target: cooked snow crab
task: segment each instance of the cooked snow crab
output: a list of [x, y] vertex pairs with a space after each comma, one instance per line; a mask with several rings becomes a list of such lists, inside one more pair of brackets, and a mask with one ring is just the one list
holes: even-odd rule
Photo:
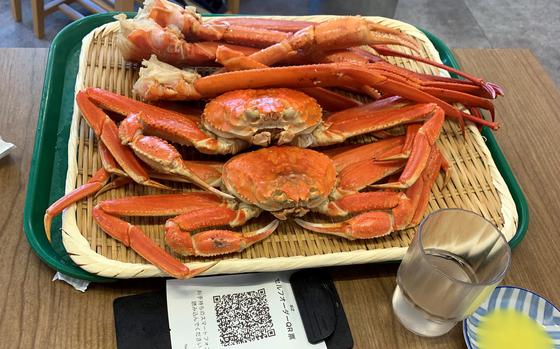
[[[389, 128], [401, 124], [425, 120], [441, 109], [434, 104], [411, 104], [398, 97], [389, 98], [333, 114], [323, 120], [320, 106], [313, 99], [300, 92], [287, 89], [233, 91], [220, 96], [208, 103], [201, 118], [164, 109], [97, 88], [89, 88], [77, 94], [76, 101], [86, 120], [100, 140], [100, 153], [103, 166], [83, 188], [69, 194], [52, 205], [45, 216], [45, 228], [49, 236], [51, 218], [70, 204], [103, 188], [109, 181], [111, 173], [121, 177], [117, 185], [130, 181], [162, 189], [170, 189], [152, 178], [188, 181], [206, 190], [230, 199], [232, 195], [221, 192], [213, 187], [221, 184], [221, 165], [204, 166], [195, 161], [186, 161], [171, 142], [194, 147], [200, 152], [214, 154], [235, 153], [251, 144], [268, 147], [273, 141], [277, 144], [292, 144], [302, 147], [335, 144], [357, 135]], [[109, 110], [124, 117], [119, 126], [102, 110]], [[414, 135], [412, 130], [408, 136], [410, 140]]]
[[[165, 225], [165, 242], [178, 254], [209, 256], [240, 251], [272, 235], [281, 220], [292, 219], [305, 229], [352, 239], [374, 238], [416, 225], [426, 210], [431, 188], [440, 170], [447, 170], [447, 163], [435, 145], [446, 115], [462, 123], [464, 119], [496, 129], [497, 124], [465, 113], [448, 103], [456, 101], [494, 111], [489, 100], [502, 92], [498, 87], [478, 79], [461, 80], [423, 76], [396, 68], [355, 47], [362, 44], [392, 43], [414, 48], [414, 42], [397, 32], [379, 35], [381, 39], [352, 38], [352, 31], [342, 25], [357, 23], [355, 18], [318, 25], [296, 24], [288, 31], [287, 24], [263, 22], [262, 37], [242, 42], [257, 31], [218, 21], [207, 25], [178, 7], [169, 7], [165, 0], [154, 0], [153, 13], [144, 17], [148, 24], [136, 26], [120, 39], [130, 49], [128, 59], [138, 61], [154, 54], [176, 65], [218, 63], [224, 67], [213, 75], [203, 77], [192, 71], [180, 70], [153, 57], [146, 61], [134, 89], [143, 99], [210, 100], [199, 115], [182, 114], [94, 88], [79, 91], [77, 103], [88, 123], [98, 137], [103, 168], [88, 182], [51, 205], [45, 215], [45, 228], [48, 236], [52, 218], [69, 205], [85, 197], [132, 181], [165, 190], [171, 188], [158, 180], [187, 181], [207, 191], [131, 197], [99, 202], [93, 212], [94, 219], [103, 230], [170, 275], [179, 278], [193, 277], [209, 267], [191, 270], [148, 238], [140, 228], [122, 220], [123, 216], [172, 216]], [[185, 145], [207, 154], [236, 154], [252, 146], [269, 147], [233, 156], [228, 162], [185, 161], [176, 145]], [[344, 146], [321, 151], [303, 148], [337, 144], [357, 135], [378, 131], [386, 139], [366, 145]], [[263, 228], [247, 233], [212, 227], [240, 226], [264, 212], [277, 218]], [[332, 87], [371, 96], [374, 101], [365, 105], [326, 88]], [[343, 220], [330, 224], [311, 222], [304, 217], [310, 211]], [[398, 136], [380, 131], [398, 125], [405, 125], [406, 133]], [[323, 51], [331, 38], [342, 46], [335, 51]], [[271, 39], [270, 25], [287, 27]], [[362, 35], [369, 36], [376, 30], [367, 23]], [[287, 63], [294, 66], [268, 67]], [[122, 120], [118, 126], [111, 117]]]
[[[179, 66], [207, 64], [214, 62], [217, 44], [226, 45], [232, 48], [243, 48], [244, 53], [249, 54], [288, 40], [290, 45], [284, 47], [291, 52], [298, 50], [310, 55], [318, 52], [363, 45], [394, 44], [417, 49], [416, 43], [402, 32], [367, 20], [359, 16], [351, 17], [343, 17], [315, 25], [305, 25], [294, 33], [290, 33], [244, 25], [231, 25], [225, 21], [205, 23], [193, 7], [182, 7], [166, 0], [146, 0], [135, 18], [128, 20], [124, 14], [116, 16], [120, 23], [120, 32], [118, 44], [125, 59], [135, 61], [149, 58], [151, 54], [156, 54], [160, 60]], [[290, 53], [273, 56], [267, 53], [268, 60], [282, 60], [289, 57]]]
[[[401, 152], [404, 142], [404, 136], [375, 143], [350, 148], [331, 157], [313, 150], [289, 146], [275, 146], [235, 156], [223, 165], [222, 186], [236, 198], [228, 200], [211, 193], [197, 192], [131, 197], [102, 201], [93, 210], [94, 219], [105, 232], [132, 248], [150, 262], [173, 277], [188, 278], [205, 271], [208, 267], [191, 270], [149, 239], [141, 229], [121, 219], [122, 216], [142, 216], [177, 215], [167, 221], [165, 227], [165, 242], [176, 252], [183, 255], [210, 256], [240, 251], [264, 239], [274, 232], [279, 223], [276, 219], [257, 231], [243, 233], [225, 229], [203, 230], [207, 228], [228, 225], [233, 227], [242, 225], [266, 210], [280, 221], [292, 217], [301, 217], [311, 210], [335, 217], [343, 217], [353, 213], [357, 215], [340, 222], [328, 224], [312, 223], [299, 218], [295, 219], [296, 223], [307, 229], [350, 239], [365, 239], [378, 237], [418, 224], [427, 206], [431, 188], [441, 168], [447, 169], [447, 164], [436, 146], [431, 146], [421, 154], [409, 155], [422, 161], [408, 161], [415, 166], [407, 165], [406, 159], [384, 160], [377, 161], [374, 157]], [[403, 173], [410, 173], [412, 184], [403, 191], [379, 191], [359, 192], [368, 185], [397, 172], [404, 167]], [[425, 129], [435, 127], [444, 120], [442, 115], [419, 129], [417, 137], [424, 138], [431, 132]], [[204, 231], [192, 234], [197, 228]], [[366, 171], [355, 171], [357, 166]]]
[[[363, 214], [337, 225], [323, 226], [298, 219], [297, 223], [308, 229], [353, 238], [373, 237], [407, 227], [415, 222], [416, 210], [424, 211], [418, 205], [421, 195], [426, 203], [434, 176], [445, 161], [434, 145], [444, 121], [444, 111], [435, 104], [410, 104], [397, 97], [372, 103], [367, 113], [350, 113], [351, 117], [336, 113], [326, 119], [327, 123], [340, 126], [340, 130], [354, 129], [356, 124], [368, 123], [367, 133], [376, 124], [388, 127], [401, 123], [426, 121], [421, 127], [418, 123], [407, 126], [407, 134], [366, 145], [335, 150], [324, 154], [291, 146], [276, 146], [235, 156], [225, 164], [184, 161], [174, 147], [160, 136], [178, 143], [181, 131], [205, 137], [204, 145], [219, 142], [197, 128], [183, 128], [182, 123], [195, 127], [195, 118], [132, 100], [98, 89], [88, 89], [77, 94], [77, 102], [88, 122], [103, 143], [101, 154], [104, 166], [90, 181], [53, 204], [44, 216], [47, 233], [52, 217], [74, 202], [103, 188], [112, 173], [127, 176], [119, 178], [161, 188], [167, 187], [151, 178], [182, 179], [200, 186], [210, 192], [112, 200], [101, 203], [94, 209], [94, 218], [103, 230], [132, 248], [149, 261], [175, 277], [191, 277], [207, 269], [190, 270], [148, 239], [139, 229], [117, 217], [123, 215], [182, 215], [167, 222], [167, 243], [178, 252], [199, 255], [209, 255], [238, 251], [268, 236], [277, 227], [274, 223], [254, 233], [244, 234], [223, 230], [204, 232], [193, 235], [187, 232], [198, 228], [228, 224], [234, 226], [241, 225], [264, 210], [281, 219], [314, 211], [334, 216], [379, 209], [384, 212]], [[365, 187], [401, 170], [400, 177], [376, 186], [385, 191], [360, 193]], [[118, 127], [97, 105], [128, 116]], [[400, 219], [401, 211], [406, 211], [408, 215]], [[302, 193], [293, 192], [294, 188], [302, 188]], [[405, 191], [386, 191], [388, 188]], [[365, 205], [366, 199], [373, 202]]]
[[[399, 30], [369, 21], [359, 16], [335, 18], [321, 23], [301, 21], [273, 20], [258, 18], [229, 18], [203, 22], [201, 17], [190, 7], [184, 8], [165, 0], [148, 0], [134, 19], [128, 19], [123, 15], [118, 16], [121, 30], [117, 41], [124, 58], [131, 61], [140, 62], [156, 55], [159, 60], [180, 67], [222, 64], [226, 70], [253, 69], [276, 65], [302, 65], [322, 63], [348, 63], [361, 66], [385, 77], [411, 86], [446, 102], [459, 102], [469, 106], [489, 109], [493, 117], [492, 105], [488, 100], [504, 93], [499, 86], [433, 61], [390, 49], [386, 45], [396, 45], [416, 50], [418, 46], [413, 39]], [[398, 56], [417, 60], [457, 74], [464, 79], [457, 79], [420, 74], [392, 65], [379, 56], [362, 48], [363, 45], [370, 45], [378, 53], [388, 56]], [[353, 102], [321, 88], [314, 88], [314, 97], [326, 100], [337, 98], [340, 104], [334, 106], [345, 110]], [[169, 87], [166, 94], [140, 94], [147, 100], [193, 98], [180, 92], [172, 93]], [[346, 84], [345, 88], [378, 98], [381, 94], [373, 86], [354, 87]], [[161, 79], [167, 79], [168, 75], [162, 73]]]

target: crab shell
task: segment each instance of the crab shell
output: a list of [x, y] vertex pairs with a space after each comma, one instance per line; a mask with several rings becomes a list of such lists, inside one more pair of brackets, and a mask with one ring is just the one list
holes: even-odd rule
[[237, 90], [225, 93], [215, 98], [206, 105], [202, 118], [202, 122], [205, 128], [220, 137], [240, 139], [244, 140], [251, 144], [267, 146], [276, 140], [278, 145], [290, 143], [295, 137], [311, 133], [322, 120], [322, 112], [321, 108], [315, 99], [301, 92], [285, 88], [277, 88], [275, 89], [245, 90]]
[[311, 209], [319, 206], [327, 201], [330, 194], [336, 186], [337, 177], [334, 164], [330, 158], [323, 154], [312, 150], [289, 146], [275, 146], [239, 155], [229, 160], [223, 167], [222, 180], [227, 190], [242, 201], [256, 206], [271, 213], [280, 219], [285, 219], [289, 216], [302, 216]]

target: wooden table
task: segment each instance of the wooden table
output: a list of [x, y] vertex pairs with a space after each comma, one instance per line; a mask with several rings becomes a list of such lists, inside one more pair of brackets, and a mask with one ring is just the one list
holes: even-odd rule
[[[47, 49], [0, 49], [0, 75], [3, 79], [0, 89], [0, 135], [18, 146], [12, 155], [0, 161], [0, 247], [0, 348], [115, 348], [112, 300], [119, 296], [141, 293], [164, 287], [164, 281], [159, 279], [122, 281], [110, 284], [91, 284], [86, 293], [80, 293], [63, 282], [51, 282], [54, 271], [41, 262], [31, 250], [23, 233], [22, 221], [26, 187], [34, 141], [34, 137]], [[531, 221], [525, 240], [514, 250], [512, 267], [504, 283], [526, 287], [543, 295], [556, 304], [560, 304], [560, 268], [560, 246], [558, 230], [560, 223], [560, 188], [556, 179], [560, 156], [556, 150], [560, 145], [560, 94], [537, 60], [527, 49], [456, 49], [455, 53], [466, 70], [504, 87], [507, 96], [496, 100], [497, 116], [504, 126], [495, 134], [528, 199]], [[391, 296], [395, 286], [396, 265], [383, 264], [340, 267], [331, 269], [352, 329], [356, 348], [465, 348], [459, 325], [446, 336], [434, 339], [417, 337], [404, 329], [392, 315]]]

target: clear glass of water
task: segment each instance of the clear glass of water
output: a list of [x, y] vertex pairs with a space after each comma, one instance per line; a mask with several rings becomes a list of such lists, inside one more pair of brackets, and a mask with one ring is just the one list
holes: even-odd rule
[[511, 257], [511, 250], [505, 238], [493, 224], [478, 214], [460, 209], [443, 209], [430, 214], [421, 222], [418, 232], [403, 259], [397, 273], [397, 286], [393, 295], [392, 304], [396, 316], [407, 329], [421, 336], [433, 337], [445, 334], [457, 323], [473, 313], [503, 279], [510, 265]]

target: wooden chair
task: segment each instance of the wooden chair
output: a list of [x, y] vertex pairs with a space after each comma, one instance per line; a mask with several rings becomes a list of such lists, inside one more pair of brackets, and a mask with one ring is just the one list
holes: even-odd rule
[[21, 0], [11, 0], [11, 9], [12, 15], [15, 21], [17, 22], [21, 22], [22, 18], [21, 5]]
[[[34, 32], [37, 38], [43, 38], [44, 34], [44, 25], [45, 17], [56, 11], [60, 11], [73, 20], [81, 18], [85, 16], [68, 5], [71, 3], [76, 2], [80, 4], [89, 11], [93, 13], [100, 13], [114, 11], [134, 11], [134, 0], [52, 0], [45, 4], [43, 0], [31, 0]], [[17, 21], [16, 13], [14, 10], [14, 3], [20, 3], [21, 0], [12, 0], [12, 11]], [[18, 10], [21, 18], [21, 4]]]

